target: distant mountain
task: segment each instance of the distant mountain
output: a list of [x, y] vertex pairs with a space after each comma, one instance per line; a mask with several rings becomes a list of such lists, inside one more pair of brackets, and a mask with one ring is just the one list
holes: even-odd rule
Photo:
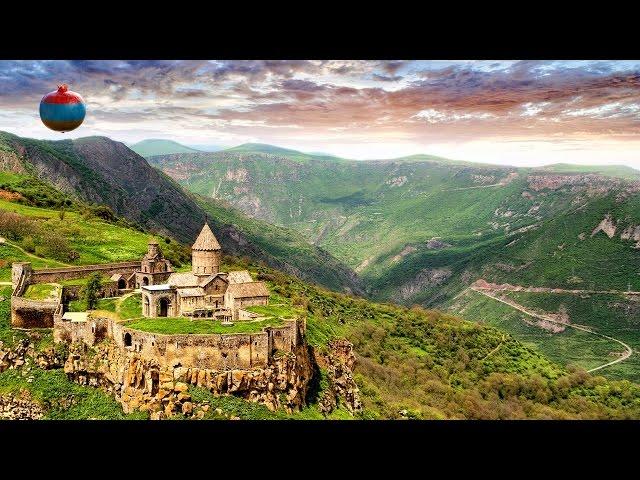
[[171, 140], [159, 139], [147, 139], [129, 146], [129, 148], [138, 154], [146, 158], [155, 155], [163, 155], [177, 153], [183, 153], [198, 152], [199, 150], [181, 144]]
[[335, 290], [361, 292], [357, 275], [319, 247], [311, 245], [297, 232], [265, 224], [259, 220], [252, 219], [227, 204], [207, 198], [201, 198], [187, 192], [174, 180], [149, 164], [145, 159], [121, 143], [105, 137], [88, 137], [74, 140], [46, 141], [23, 138], [0, 131], [0, 170], [36, 177], [49, 183], [57, 189], [86, 202], [110, 206], [116, 214], [144, 227], [175, 238], [186, 244], [192, 244], [207, 216], [225, 251], [262, 261], [271, 266]]
[[[631, 175], [632, 169], [599, 169], [612, 175], [595, 174], [590, 166], [583, 172], [563, 172], [568, 167], [558, 166], [558, 171], [453, 161], [421, 154], [390, 160], [361, 161], [320, 157], [267, 145], [249, 144], [219, 152], [157, 156], [149, 161], [190, 190], [204, 196], [224, 200], [254, 218], [293, 229], [358, 272], [373, 296], [386, 300], [434, 305], [457, 292], [470, 279], [483, 276], [502, 281], [544, 282], [545, 286], [570, 287], [573, 281], [588, 281], [605, 266], [619, 275], [600, 275], [598, 283], [617, 289], [626, 288], [628, 283], [640, 290], [640, 259], [632, 241], [640, 221], [640, 183], [620, 178], [620, 173]], [[589, 235], [610, 212], [617, 234], [611, 239]]]
[[329, 155], [305, 153], [296, 150], [288, 149], [267, 144], [255, 143], [248, 143], [223, 150], [223, 152], [235, 154], [265, 154], [275, 156], [285, 157], [290, 160], [295, 160], [305, 162], [312, 160], [320, 160], [324, 159], [339, 160], [343, 160], [339, 157]]
[[315, 156], [325, 157], [329, 157], [340, 158], [335, 155], [330, 154], [325, 152], [306, 152], [310, 155]]
[[640, 180], [640, 171], [631, 167], [622, 165], [582, 165], [558, 163], [540, 168], [547, 171], [563, 173], [590, 173], [615, 177], [634, 180]]
[[254, 153], [262, 153], [278, 155], [298, 155], [303, 153], [298, 151], [275, 146], [267, 144], [255, 143], [247, 143], [236, 146], [224, 150], [227, 152], [243, 153], [247, 152]]

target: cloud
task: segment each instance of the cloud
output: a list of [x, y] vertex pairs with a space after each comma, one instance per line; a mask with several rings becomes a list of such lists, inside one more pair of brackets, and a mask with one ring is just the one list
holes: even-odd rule
[[126, 136], [135, 131], [199, 132], [206, 138], [213, 130], [230, 138], [254, 138], [257, 134], [264, 143], [286, 140], [293, 130], [299, 138], [348, 144], [383, 138], [390, 142], [427, 145], [431, 142], [513, 141], [569, 138], [580, 142], [611, 138], [627, 141], [640, 140], [640, 70], [638, 62], [536, 61], [500, 62], [414, 62], [402, 60], [369, 61], [347, 60], [233, 60], [121, 61], [74, 60], [70, 61], [0, 61], [0, 129], [11, 127], [7, 118], [17, 114], [23, 123], [37, 115], [37, 106], [41, 97], [64, 81], [87, 100], [89, 109], [87, 125]]
[[398, 81], [403, 79], [404, 77], [400, 75], [387, 75], [375, 73], [374, 72], [373, 77], [377, 80], [378, 80], [386, 82], [393, 82]]

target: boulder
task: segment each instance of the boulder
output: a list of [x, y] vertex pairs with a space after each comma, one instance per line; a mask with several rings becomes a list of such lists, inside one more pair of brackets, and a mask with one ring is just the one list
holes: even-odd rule
[[182, 404], [182, 413], [185, 415], [191, 415], [193, 412], [193, 406], [192, 402], [188, 401]]
[[188, 386], [186, 383], [180, 382], [178, 382], [174, 385], [173, 390], [173, 391], [178, 392], [184, 392], [188, 390]]

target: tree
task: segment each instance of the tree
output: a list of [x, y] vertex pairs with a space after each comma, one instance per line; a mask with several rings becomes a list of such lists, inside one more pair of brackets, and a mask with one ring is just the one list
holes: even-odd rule
[[101, 287], [101, 278], [98, 273], [94, 273], [89, 276], [89, 278], [82, 290], [82, 297], [85, 301], [87, 310], [91, 310], [96, 308], [98, 299], [97, 295]]

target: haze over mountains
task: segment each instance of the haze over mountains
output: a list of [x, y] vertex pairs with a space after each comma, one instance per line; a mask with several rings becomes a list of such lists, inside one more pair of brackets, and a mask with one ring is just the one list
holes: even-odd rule
[[[214, 144], [198, 145], [185, 145], [172, 140], [158, 139], [147, 139], [128, 146], [137, 153], [146, 158], [153, 156], [177, 153], [202, 152], [213, 152], [225, 150], [239, 152], [243, 151], [321, 158], [343, 159], [340, 156], [324, 152], [305, 152], [263, 143], [247, 143], [231, 147], [226, 147]], [[624, 165], [600, 165], [565, 163], [556, 163], [536, 168], [562, 172], [598, 173], [605, 175], [619, 176], [629, 178], [640, 177], [640, 169]], [[501, 166], [498, 164], [477, 162], [473, 161], [455, 160], [439, 156], [423, 154], [416, 154], [402, 157], [385, 158], [382, 160], [392, 160], [419, 161], [427, 159], [439, 160], [445, 162], [481, 166]], [[375, 152], [366, 160], [376, 160]]]
[[144, 157], [148, 157], [158, 155], [177, 153], [198, 152], [198, 151], [211, 152], [220, 150], [223, 148], [215, 145], [199, 145], [187, 146], [171, 140], [161, 139], [148, 139], [127, 146], [135, 152]]

